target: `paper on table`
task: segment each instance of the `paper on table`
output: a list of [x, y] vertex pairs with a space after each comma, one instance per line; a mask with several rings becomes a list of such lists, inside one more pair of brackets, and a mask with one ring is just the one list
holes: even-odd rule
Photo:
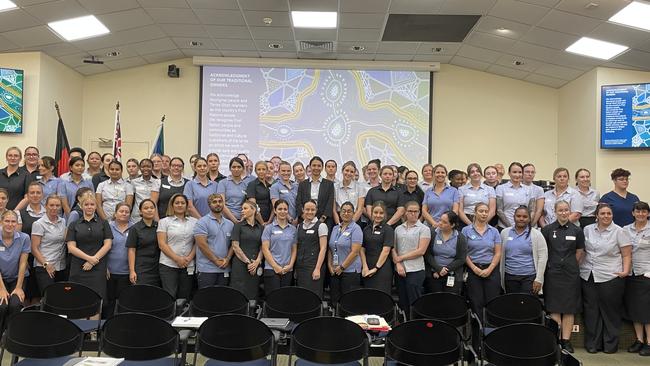
[[172, 323], [172, 326], [176, 328], [199, 328], [203, 322], [207, 320], [209, 318], [205, 317], [182, 317], [178, 316], [180, 317], [176, 317]]
[[116, 366], [120, 364], [124, 361], [124, 358], [120, 358], [98, 357], [85, 357], [84, 359], [73, 365], [78, 366]]
[[366, 320], [369, 315], [366, 314], [362, 315], [349, 316], [345, 318], [357, 324], [365, 330], [378, 331], [387, 331], [391, 330], [390, 325], [386, 322], [384, 318], [377, 316], [379, 318], [380, 324], [376, 325], [369, 325]]

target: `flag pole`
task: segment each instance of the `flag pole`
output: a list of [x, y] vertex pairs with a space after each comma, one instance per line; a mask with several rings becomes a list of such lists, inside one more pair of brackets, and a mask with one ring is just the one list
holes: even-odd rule
[[63, 119], [61, 117], [60, 109], [58, 103], [55, 101], [54, 103], [57, 114], [59, 119]]

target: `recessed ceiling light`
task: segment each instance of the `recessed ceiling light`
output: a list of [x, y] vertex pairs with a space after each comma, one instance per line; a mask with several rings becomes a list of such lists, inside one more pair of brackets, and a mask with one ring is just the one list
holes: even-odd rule
[[496, 29], [497, 32], [507, 34], [505, 33], [509, 33], [511, 32], [510, 29], [504, 27], [500, 27]]
[[269, 43], [268, 46], [269, 48], [274, 49], [279, 49], [283, 48], [283, 45], [279, 43]]
[[302, 11], [291, 11], [292, 19], [294, 28], [319, 28], [324, 29], [337, 27], [337, 12]]
[[583, 37], [567, 48], [566, 51], [572, 53], [605, 60], [609, 60], [629, 49], [629, 47], [596, 39], [585, 37]]
[[117, 51], [111, 51], [106, 53], [106, 56], [109, 57], [116, 57], [120, 55], [121, 53], [122, 52], [115, 50]]
[[636, 1], [631, 3], [610, 18], [609, 21], [632, 27], [640, 28], [646, 30], [650, 30], [650, 4]]
[[511, 63], [515, 66], [521, 66], [525, 64], [525, 62], [521, 60], [515, 60]]
[[4, 11], [11, 10], [18, 8], [16, 4], [11, 1], [7, 0], [0, 0], [0, 11]]
[[433, 47], [432, 49], [432, 53], [442, 53], [445, 49], [442, 47]]
[[93, 15], [85, 16], [58, 21], [48, 23], [49, 27], [62, 38], [68, 41], [72, 41], [90, 38], [110, 33], [109, 29], [103, 24]]
[[189, 44], [189, 46], [194, 47], [199, 47], [203, 46], [203, 42], [199, 41], [190, 41]]
[[351, 47], [351, 50], [354, 51], [358, 52], [363, 51], [366, 49], [365, 46], [357, 45]]

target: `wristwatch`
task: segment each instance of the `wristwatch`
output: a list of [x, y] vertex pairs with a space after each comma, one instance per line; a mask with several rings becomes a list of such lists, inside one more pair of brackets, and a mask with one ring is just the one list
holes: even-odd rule
[[48, 262], [43, 262], [42, 266], [45, 268], [48, 266]]
[[378, 272], [381, 268], [381, 267], [375, 266], [375, 268]]

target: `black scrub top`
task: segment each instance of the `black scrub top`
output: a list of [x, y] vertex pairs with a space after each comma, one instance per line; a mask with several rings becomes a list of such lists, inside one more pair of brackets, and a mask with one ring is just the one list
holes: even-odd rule
[[9, 176], [7, 174], [7, 167], [0, 169], [0, 188], [5, 188], [8, 192], [8, 201], [6, 207], [9, 210], [13, 210], [24, 197], [28, 189], [28, 186], [31, 181], [31, 175], [25, 171], [18, 170]]
[[260, 210], [260, 213], [264, 222], [266, 222], [269, 220], [271, 213], [271, 204], [270, 189], [270, 185], [264, 183], [258, 179], [255, 179], [247, 184], [246, 194], [247, 198], [254, 198]]
[[160, 254], [157, 238], [157, 229], [158, 223], [154, 221], [151, 226], [147, 226], [142, 220], [132, 226], [129, 230], [128, 236], [125, 244], [127, 248], [136, 248], [135, 267], [136, 273], [142, 273], [158, 271], [158, 266]]
[[372, 206], [375, 202], [379, 201], [383, 201], [386, 206], [386, 220], [390, 220], [393, 216], [399, 206], [399, 199], [401, 191], [394, 187], [396, 186], [391, 186], [388, 190], [384, 191], [380, 185], [370, 189], [367, 193], [365, 199], [365, 205], [368, 206], [368, 205]]
[[232, 231], [231, 238], [232, 241], [238, 241], [240, 247], [247, 257], [252, 260], [256, 259], [260, 250], [262, 240], [261, 239], [263, 231], [263, 226], [256, 221], [255, 221], [253, 226], [249, 225], [246, 221], [242, 221], [235, 224]]
[[424, 199], [425, 194], [423, 190], [417, 185], [416, 188], [413, 192], [409, 192], [405, 187], [400, 193], [398, 207], [403, 207], [407, 202], [412, 201], [417, 202], [421, 206]]
[[585, 249], [585, 239], [583, 231], [581, 228], [569, 222], [563, 225], [556, 221], [542, 228], [542, 233], [546, 241], [548, 248], [547, 270], [556, 271], [566, 271], [573, 274], [579, 274], [579, 267], [575, 257], [576, 249]]
[[158, 205], [157, 203], [159, 218], [161, 219], [166, 217], [166, 213], [169, 202], [171, 198], [174, 194], [183, 194], [184, 190], [184, 187], [188, 180], [182, 177], [183, 183], [181, 186], [174, 186], [169, 183], [169, 178], [166, 176], [161, 179], [161, 184], [159, 192]]
[[[369, 268], [370, 269], [374, 268], [384, 247], [388, 247], [392, 248], [394, 245], [394, 230], [390, 225], [384, 224], [376, 226], [369, 224], [363, 229], [363, 241], [362, 246], [365, 250], [366, 262]], [[387, 260], [388, 262], [390, 259], [390, 255]]]

